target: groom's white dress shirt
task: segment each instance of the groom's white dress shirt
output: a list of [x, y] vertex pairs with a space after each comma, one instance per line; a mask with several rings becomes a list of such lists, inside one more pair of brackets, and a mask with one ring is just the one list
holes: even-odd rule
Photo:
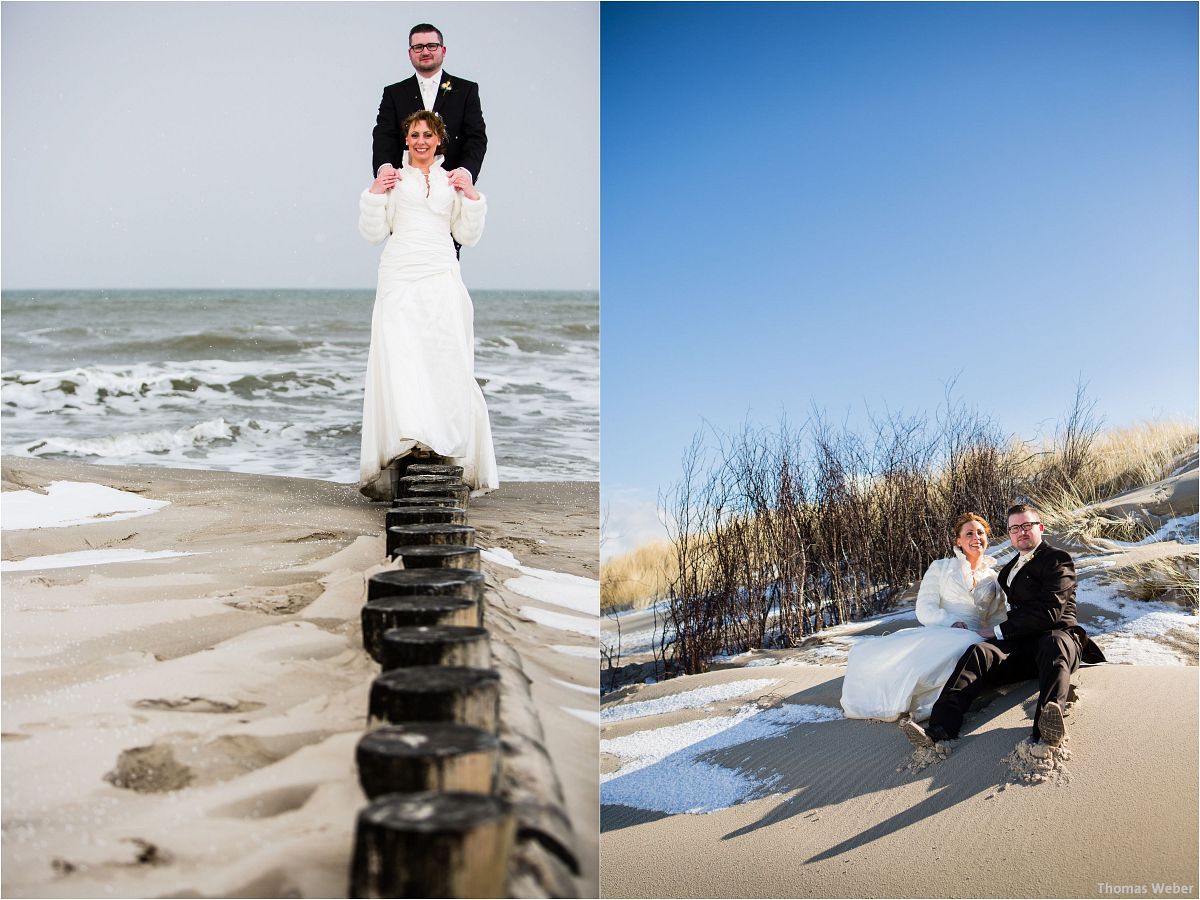
[[[440, 69], [428, 78], [418, 72], [414, 72], [421, 95], [424, 108], [431, 112], [436, 101], [442, 77], [442, 70]], [[379, 167], [379, 171], [391, 164], [384, 163]]]
[[441, 83], [442, 71], [440, 68], [436, 73], [428, 77], [424, 76], [420, 72], [416, 72], [417, 81], [421, 94], [424, 107], [427, 110], [432, 111], [437, 98], [437, 92]]

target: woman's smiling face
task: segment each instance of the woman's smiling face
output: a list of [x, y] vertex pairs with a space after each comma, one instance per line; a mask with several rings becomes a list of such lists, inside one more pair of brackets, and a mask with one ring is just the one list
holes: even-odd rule
[[972, 520], [963, 524], [956, 539], [956, 545], [966, 553], [973, 555], [981, 554], [988, 547], [988, 538], [985, 528], [980, 522]]
[[426, 121], [418, 120], [411, 125], [406, 137], [406, 142], [412, 162], [426, 163], [432, 161], [439, 145], [439, 138]]

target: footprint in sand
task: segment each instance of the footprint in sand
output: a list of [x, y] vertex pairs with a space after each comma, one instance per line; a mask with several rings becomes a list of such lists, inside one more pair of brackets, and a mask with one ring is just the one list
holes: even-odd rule
[[223, 602], [227, 605], [243, 611], [260, 613], [270, 615], [287, 615], [302, 611], [323, 593], [324, 589], [320, 584], [313, 582], [302, 582], [278, 587], [254, 587], [242, 589], [224, 595]]
[[234, 698], [224, 697], [180, 696], [182, 697], [151, 698], [143, 699], [130, 703], [134, 708], [167, 711], [226, 714], [250, 712], [261, 708], [265, 705], [260, 702], [239, 700]]
[[20, 727], [26, 731], [34, 732], [76, 729], [81, 727], [110, 729], [126, 728], [148, 722], [146, 716], [117, 714], [96, 714], [87, 716], [20, 723]]
[[1058, 784], [1068, 784], [1073, 779], [1064, 764], [1072, 757], [1066, 744], [1057, 747], [1039, 743], [1033, 744], [1023, 739], [1003, 760], [1010, 770], [1009, 782], [1015, 784], [1026, 784], [1031, 785], [1047, 783]]
[[920, 772], [931, 765], [940, 763], [949, 757], [951, 750], [949, 742], [939, 742], [933, 747], [916, 747], [907, 763], [897, 768], [896, 772], [905, 771], [915, 774]]
[[210, 810], [208, 815], [225, 818], [260, 819], [273, 817], [301, 808], [317, 790], [318, 784], [294, 785], [263, 792]]
[[329, 735], [320, 731], [267, 737], [244, 735], [225, 735], [206, 741], [199, 735], [187, 732], [166, 735], [149, 745], [127, 749], [121, 752], [114, 768], [103, 776], [104, 780], [117, 787], [144, 793], [157, 793], [231, 780], [279, 761], [305, 746], [322, 740]]
[[86, 872], [96, 867], [103, 866], [122, 868], [148, 866], [161, 866], [170, 865], [174, 860], [174, 855], [152, 842], [139, 838], [122, 838], [120, 843], [129, 844], [132, 856], [113, 858], [76, 859], [70, 860], [60, 857], [53, 858], [49, 865], [58, 876], [68, 876], [77, 872]]

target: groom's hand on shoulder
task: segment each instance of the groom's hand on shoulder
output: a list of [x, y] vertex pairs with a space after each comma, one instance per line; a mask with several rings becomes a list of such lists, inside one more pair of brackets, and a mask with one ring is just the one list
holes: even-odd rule
[[478, 199], [478, 195], [473, 186], [473, 179], [470, 172], [466, 169], [460, 167], [448, 173], [448, 182], [453, 189], [461, 193], [469, 199], [474, 200]]

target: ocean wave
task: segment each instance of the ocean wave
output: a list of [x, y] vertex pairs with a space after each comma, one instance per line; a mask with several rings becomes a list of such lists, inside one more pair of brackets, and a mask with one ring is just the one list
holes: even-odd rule
[[[6, 291], [3, 356], [0, 360], [0, 410], [6, 454], [85, 458], [97, 464], [149, 464], [353, 481], [357, 474], [363, 390], [373, 291], [166, 292], [42, 292], [27, 296]], [[599, 348], [595, 293], [483, 292], [475, 296], [476, 369], [490, 412], [500, 474], [503, 480], [592, 479], [598, 474]]]
[[100, 333], [97, 329], [89, 326], [68, 326], [66, 327], [48, 327], [29, 330], [11, 335], [13, 337], [32, 345], [52, 346], [64, 341], [75, 344], [93, 337]]
[[181, 429], [119, 434], [105, 437], [75, 439], [63, 437], [52, 437], [36, 441], [24, 448], [26, 454], [32, 456], [61, 455], [121, 458], [147, 453], [164, 453], [179, 449], [190, 448], [218, 441], [234, 441], [241, 430], [241, 426], [230, 426], [222, 417]]
[[269, 365], [252, 368], [222, 360], [208, 360], [191, 368], [182, 367], [177, 363], [149, 364], [130, 366], [96, 366], [49, 372], [13, 371], [0, 374], [0, 403], [7, 409], [43, 412], [69, 409], [78, 410], [116, 406], [122, 410], [167, 399], [199, 395], [196, 399], [226, 395], [244, 400], [257, 400], [279, 395], [293, 397], [338, 396], [359, 388], [362, 378], [320, 368], [310, 371], [294, 368], [275, 370]]
[[137, 357], [155, 353], [165, 353], [173, 357], [187, 360], [217, 356], [230, 359], [276, 356], [303, 352], [320, 344], [319, 340], [307, 340], [276, 333], [272, 336], [210, 331], [176, 336], [153, 341], [137, 341], [125, 343], [117, 349], [125, 355]]
[[551, 357], [569, 353], [581, 353], [595, 356], [598, 352], [598, 345], [594, 337], [590, 340], [572, 340], [551, 335], [531, 335], [518, 333], [511, 335], [498, 335], [476, 340], [476, 351], [482, 354], [497, 353], [501, 356], [516, 354], [549, 356]]

